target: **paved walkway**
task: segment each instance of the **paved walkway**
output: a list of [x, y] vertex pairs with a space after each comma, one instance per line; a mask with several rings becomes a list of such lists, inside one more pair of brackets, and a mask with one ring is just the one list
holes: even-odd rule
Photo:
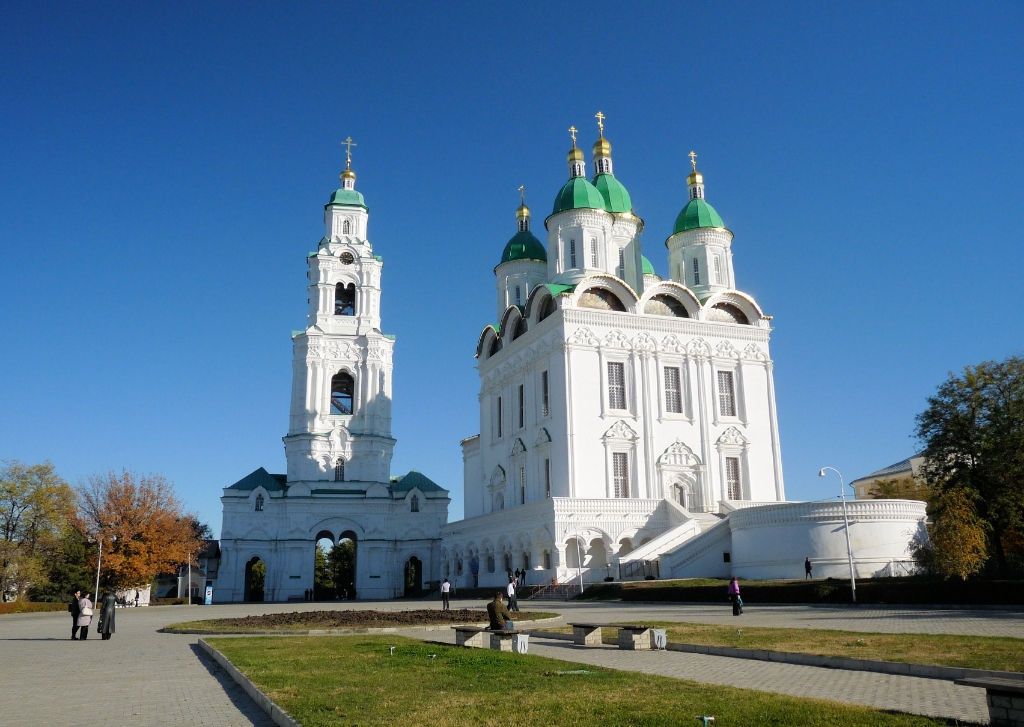
[[[115, 638], [106, 643], [94, 637], [83, 643], [69, 641], [70, 617], [65, 613], [0, 616], [0, 711], [4, 724], [73, 727], [99, 724], [215, 727], [270, 726], [270, 721], [222, 671], [196, 648], [197, 636], [161, 634], [156, 631], [166, 624], [184, 620], [328, 608], [372, 608], [400, 610], [425, 606], [421, 602], [350, 603], [346, 604], [244, 604], [207, 607], [160, 607], [118, 610]], [[535, 640], [534, 653], [588, 663], [790, 694], [866, 704], [886, 708], [984, 722], [984, 692], [939, 681], [668, 652], [638, 654], [610, 649], [583, 650], [560, 642]], [[742, 619], [744, 624], [845, 629], [867, 631], [953, 633], [1024, 637], [1024, 612], [946, 609], [860, 608], [751, 605]], [[702, 605], [528, 602], [523, 607], [560, 611], [569, 620], [673, 620], [733, 624], [727, 605]], [[456, 606], [481, 606], [483, 601], [456, 602]]]

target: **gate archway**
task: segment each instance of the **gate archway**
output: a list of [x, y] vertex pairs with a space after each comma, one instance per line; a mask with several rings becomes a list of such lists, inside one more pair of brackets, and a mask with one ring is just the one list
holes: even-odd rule
[[415, 556], [413, 556], [406, 562], [404, 571], [405, 579], [404, 596], [412, 596], [419, 595], [422, 589], [422, 562]]
[[244, 581], [244, 601], [249, 602], [264, 602], [266, 574], [266, 564], [257, 556], [255, 556], [246, 563]]

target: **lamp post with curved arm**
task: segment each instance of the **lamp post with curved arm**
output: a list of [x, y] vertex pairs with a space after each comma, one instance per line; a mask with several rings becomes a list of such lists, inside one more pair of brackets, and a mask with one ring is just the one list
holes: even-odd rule
[[[93, 594], [94, 600], [98, 598], [98, 594], [102, 559], [103, 535], [98, 534], [93, 538], [89, 538], [90, 543], [97, 539], [99, 548], [98, 557], [96, 579], [96, 589]], [[111, 536], [110, 538], [111, 542], [116, 541], [116, 536]]]
[[856, 591], [854, 566], [846, 502], [845, 497], [845, 487], [841, 473], [833, 467], [825, 467], [819, 470], [819, 477], [825, 477], [825, 470], [830, 470], [836, 473], [839, 477], [841, 485], [841, 497], [847, 545], [851, 583], [852, 602], [856, 605]]

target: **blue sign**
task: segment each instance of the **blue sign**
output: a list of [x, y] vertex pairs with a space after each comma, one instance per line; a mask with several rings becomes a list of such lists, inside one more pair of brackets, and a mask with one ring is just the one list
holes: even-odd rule
[[206, 586], [205, 591], [205, 596], [204, 605], [212, 605], [213, 586]]

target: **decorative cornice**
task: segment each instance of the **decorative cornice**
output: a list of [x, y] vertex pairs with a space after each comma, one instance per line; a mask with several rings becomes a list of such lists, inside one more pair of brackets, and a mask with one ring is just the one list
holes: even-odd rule
[[736, 427], [730, 427], [716, 440], [716, 446], [720, 448], [725, 447], [737, 447], [744, 448], [750, 443]]
[[612, 440], [635, 441], [639, 439], [639, 435], [633, 430], [625, 420], [618, 420], [609, 428], [603, 436], [604, 440]]

